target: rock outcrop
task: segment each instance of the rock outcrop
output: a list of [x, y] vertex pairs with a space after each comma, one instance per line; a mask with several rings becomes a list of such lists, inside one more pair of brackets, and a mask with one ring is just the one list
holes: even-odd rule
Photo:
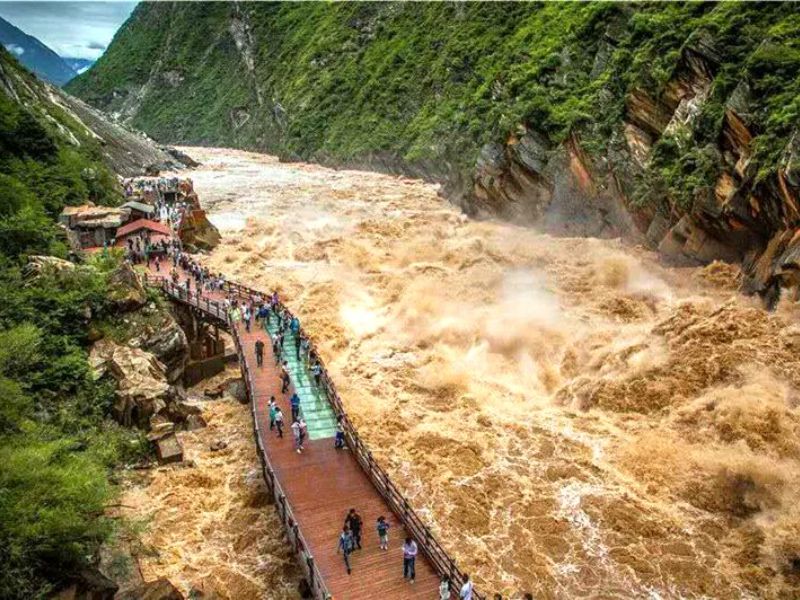
[[181, 380], [188, 357], [188, 341], [185, 333], [176, 320], [170, 317], [164, 320], [158, 327], [144, 333], [130, 342], [130, 344], [154, 355], [165, 368], [167, 381], [171, 384], [178, 384]]
[[108, 276], [108, 297], [114, 307], [121, 312], [127, 312], [141, 308], [145, 306], [147, 298], [146, 292], [143, 286], [140, 278], [129, 263], [123, 262]]
[[195, 252], [199, 250], [205, 251], [209, 251], [216, 247], [221, 240], [221, 236], [218, 230], [208, 219], [205, 211], [198, 208], [186, 212], [182, 221], [179, 233], [182, 243], [187, 250]]
[[123, 425], [148, 429], [157, 423], [167, 421], [183, 425], [189, 415], [199, 413], [198, 409], [185, 404], [182, 389], [167, 382], [166, 367], [151, 353], [138, 348], [118, 344], [108, 339], [103, 339], [96, 343], [91, 350], [90, 361], [96, 377], [111, 376], [117, 382], [116, 398], [112, 411], [115, 419]]
[[167, 579], [162, 578], [149, 582], [145, 583], [131, 590], [126, 591], [118, 595], [117, 600], [184, 600], [183, 594]]
[[797, 290], [800, 283], [800, 155], [800, 129], [788, 140], [778, 171], [760, 181], [751, 164], [755, 134], [750, 105], [750, 91], [745, 80], [727, 98], [719, 141], [697, 151], [719, 167], [714, 184], [696, 193], [690, 206], [681, 205], [667, 190], [646, 205], [632, 201], [631, 193], [648, 174], [654, 145], [664, 136], [675, 136], [690, 131], [710, 93], [714, 75], [720, 64], [720, 55], [709, 36], [698, 36], [683, 52], [674, 73], [657, 97], [640, 88], [631, 89], [626, 98], [621, 137], [609, 144], [604, 157], [589, 157], [576, 133], [555, 148], [545, 135], [524, 127], [504, 144], [491, 143], [484, 146], [475, 164], [473, 189], [463, 191], [454, 199], [474, 214], [495, 214], [524, 223], [533, 224], [553, 234], [619, 237], [657, 249], [667, 260], [679, 264], [704, 264], [717, 260], [743, 264], [743, 292], [759, 294], [773, 307], [783, 287]]
[[27, 262], [23, 269], [23, 273], [26, 278], [34, 278], [44, 273], [53, 273], [72, 272], [77, 267], [74, 263], [51, 256], [34, 255], [29, 257]]

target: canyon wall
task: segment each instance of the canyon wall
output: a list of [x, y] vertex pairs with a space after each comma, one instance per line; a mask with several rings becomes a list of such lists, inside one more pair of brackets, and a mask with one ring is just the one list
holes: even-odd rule
[[68, 86], [69, 91], [163, 141], [267, 150], [282, 157], [407, 174], [442, 183], [443, 194], [471, 214], [498, 216], [561, 235], [618, 236], [656, 248], [675, 262], [704, 263], [717, 258], [744, 264], [743, 289], [774, 302], [781, 287], [794, 287], [797, 268], [794, 237], [798, 219], [798, 135], [800, 84], [800, 9], [790, 4], [570, 4], [494, 3], [409, 5], [400, 3], [282, 4], [276, 3], [190, 4], [142, 3], [95, 66]]

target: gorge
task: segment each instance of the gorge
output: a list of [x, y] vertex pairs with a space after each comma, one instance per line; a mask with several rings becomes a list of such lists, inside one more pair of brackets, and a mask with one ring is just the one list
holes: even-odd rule
[[[193, 245], [194, 257], [214, 272], [267, 293], [275, 290], [302, 320], [335, 380], [345, 408], [377, 460], [482, 593], [543, 598], [792, 598], [800, 596], [800, 327], [798, 323], [800, 9], [789, 3], [140, 3], [97, 64], [60, 90], [41, 83], [0, 48], [0, 380], [0, 598], [80, 598], [88, 584], [103, 598], [299, 598], [299, 575], [261, 481], [246, 407], [236, 401], [235, 369], [194, 386], [183, 386], [193, 320], [141, 283], [120, 250], [75, 251], [57, 217], [67, 205], [115, 210], [127, 200], [120, 178], [152, 173], [193, 180], [195, 212], [219, 228], [219, 244]], [[165, 437], [178, 446], [167, 465], [157, 445]]]

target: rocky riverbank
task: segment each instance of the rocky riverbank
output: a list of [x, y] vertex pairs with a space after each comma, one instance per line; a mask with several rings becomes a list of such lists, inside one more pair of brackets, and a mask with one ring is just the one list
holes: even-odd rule
[[[252, 439], [252, 424], [248, 405], [240, 403], [227, 392], [220, 399], [208, 400], [202, 391], [238, 374], [238, 367], [231, 367], [229, 371], [188, 391], [188, 402], [198, 410], [206, 424], [206, 428], [176, 433], [183, 448], [183, 459], [181, 463], [128, 471], [122, 477], [118, 513], [131, 524], [130, 532], [119, 541], [133, 555], [127, 569], [117, 569], [123, 585], [120, 595], [146, 581], [166, 579], [185, 597], [224, 600], [260, 600], [266, 597], [282, 600], [298, 600], [299, 572], [283, 538], [284, 532], [269, 500]], [[106, 551], [108, 565], [113, 569], [115, 548]], [[126, 562], [117, 556], [117, 565]]]

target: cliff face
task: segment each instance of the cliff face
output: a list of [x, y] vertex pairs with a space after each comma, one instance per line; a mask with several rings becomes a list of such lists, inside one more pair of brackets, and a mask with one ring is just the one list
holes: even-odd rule
[[719, 258], [745, 264], [745, 290], [773, 296], [782, 283], [792, 285], [795, 270], [793, 235], [798, 224], [800, 89], [800, 8], [790, 4], [513, 4], [497, 3], [408, 5], [399, 3], [281, 4], [141, 4], [96, 66], [67, 86], [70, 91], [164, 141], [256, 148], [289, 157], [414, 174], [442, 182], [444, 193], [471, 213], [497, 215], [566, 235], [622, 236], [650, 244], [677, 261], [703, 262]]

